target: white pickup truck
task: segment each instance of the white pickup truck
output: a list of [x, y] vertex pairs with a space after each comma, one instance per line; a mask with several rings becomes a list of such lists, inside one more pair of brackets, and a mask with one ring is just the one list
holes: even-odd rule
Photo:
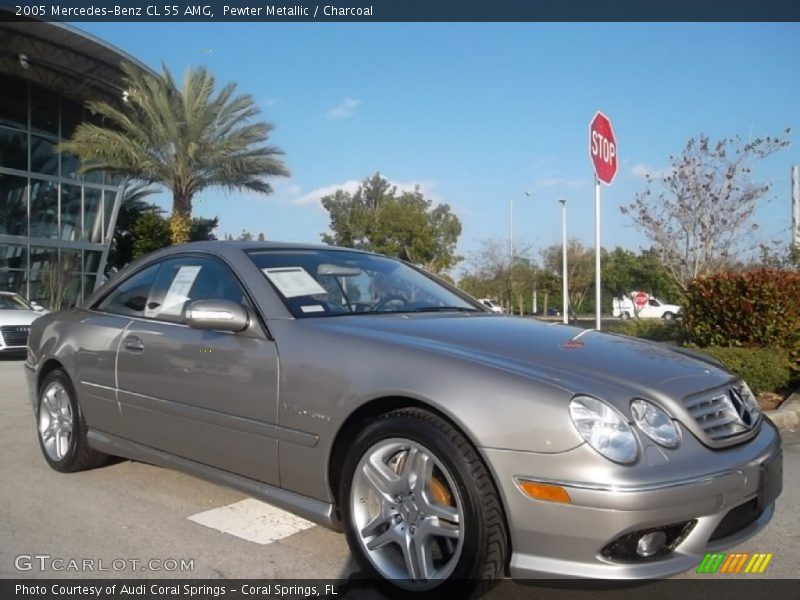
[[[636, 317], [643, 318], [661, 318], [669, 321], [679, 315], [680, 310], [680, 306], [672, 304], [667, 304], [652, 296], [644, 292], [633, 292], [626, 296], [619, 297], [612, 299], [612, 316], [624, 319]], [[640, 300], [639, 304], [636, 303], [636, 299]]]
[[502, 314], [506, 312], [497, 300], [488, 298], [478, 299], [482, 304], [496, 313]]

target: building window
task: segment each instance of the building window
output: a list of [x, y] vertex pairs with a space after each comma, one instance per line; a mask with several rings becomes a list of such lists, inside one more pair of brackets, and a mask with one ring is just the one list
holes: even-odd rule
[[0, 234], [24, 236], [28, 234], [27, 227], [28, 223], [27, 178], [0, 173]]
[[2, 88], [3, 92], [0, 96], [0, 125], [12, 127], [20, 129], [27, 130], [28, 126], [28, 86], [25, 82], [15, 79], [4, 79], [2, 82]]
[[79, 124], [90, 116], [81, 103], [15, 78], [0, 73], [0, 223], [0, 288], [15, 291], [52, 309], [59, 309], [77, 304], [92, 293], [98, 281], [103, 281], [101, 269], [107, 252], [119, 181], [100, 172], [82, 177], [78, 176], [79, 163], [75, 156], [57, 151], [59, 140], [72, 135]]
[[27, 134], [23, 132], [1, 127], [0, 128], [0, 167], [3, 167], [25, 171], [28, 166], [28, 151]]
[[82, 233], [81, 202], [81, 187], [67, 184], [61, 184], [61, 202], [60, 239], [70, 241], [80, 241]]

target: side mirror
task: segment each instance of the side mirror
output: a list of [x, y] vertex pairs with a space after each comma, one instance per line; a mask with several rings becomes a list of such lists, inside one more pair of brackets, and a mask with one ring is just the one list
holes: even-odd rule
[[228, 300], [218, 299], [195, 300], [188, 304], [185, 310], [185, 318], [188, 325], [193, 328], [203, 330], [211, 330], [233, 332], [241, 332], [249, 326], [249, 315], [244, 306]]
[[36, 302], [30, 302], [32, 308], [37, 312], [42, 312], [45, 310], [43, 306]]

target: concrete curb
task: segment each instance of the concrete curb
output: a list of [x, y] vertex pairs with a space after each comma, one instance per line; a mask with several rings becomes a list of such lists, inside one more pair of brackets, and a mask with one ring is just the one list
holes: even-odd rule
[[767, 411], [764, 413], [776, 426], [779, 430], [786, 431], [794, 431], [800, 429], [800, 389], [798, 389], [785, 400], [778, 409]]

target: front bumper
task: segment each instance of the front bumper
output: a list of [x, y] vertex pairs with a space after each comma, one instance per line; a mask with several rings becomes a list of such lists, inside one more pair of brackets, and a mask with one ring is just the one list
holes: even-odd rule
[[[715, 468], [703, 473], [689, 473], [677, 477], [675, 468], [639, 466], [649, 476], [640, 481], [615, 481], [599, 468], [597, 480], [588, 482], [587, 474], [601, 457], [585, 444], [567, 452], [547, 455], [485, 448], [481, 449], [498, 482], [507, 512], [512, 545], [510, 575], [516, 579], [575, 577], [582, 578], [617, 579], [662, 578], [696, 567], [707, 553], [741, 543], [765, 527], [774, 513], [774, 496], [764, 505], [763, 465], [771, 463], [771, 472], [779, 477], [782, 457], [780, 435], [766, 419], [757, 437], [744, 444], [720, 451], [712, 451], [696, 443], [683, 451], [711, 453]], [[602, 551], [625, 534], [695, 521], [672, 550], [662, 556], [649, 559], [611, 559]], [[531, 499], [522, 493], [515, 483], [518, 477], [560, 485], [569, 493], [571, 504], [564, 504]], [[674, 474], [655, 481], [652, 475], [664, 471]], [[570, 473], [582, 475], [578, 478], [570, 477]], [[612, 467], [621, 471], [628, 467]]]

